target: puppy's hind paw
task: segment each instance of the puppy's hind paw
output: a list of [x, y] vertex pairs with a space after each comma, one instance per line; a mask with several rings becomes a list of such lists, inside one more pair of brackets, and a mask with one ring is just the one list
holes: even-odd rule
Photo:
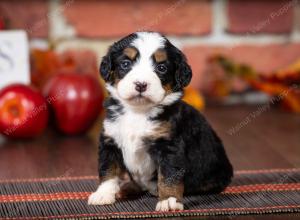
[[116, 201], [115, 196], [116, 195], [108, 193], [104, 194], [96, 191], [89, 196], [88, 200], [88, 204], [91, 205], [105, 205], [112, 204]]
[[184, 208], [182, 203], [178, 202], [177, 203], [177, 199], [173, 197], [169, 197], [168, 199], [164, 200], [158, 202], [156, 206], [156, 211], [168, 211], [183, 210]]

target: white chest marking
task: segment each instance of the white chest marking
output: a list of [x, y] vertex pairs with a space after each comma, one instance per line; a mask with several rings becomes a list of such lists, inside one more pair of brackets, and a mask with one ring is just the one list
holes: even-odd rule
[[152, 187], [150, 182], [152, 175], [155, 170], [155, 166], [150, 156], [147, 151], [148, 149], [143, 142], [143, 138], [152, 134], [155, 129], [159, 128], [159, 123], [152, 121], [148, 120], [146, 115], [142, 113], [137, 113], [129, 111], [118, 117], [114, 122], [106, 120], [104, 122], [104, 130], [105, 134], [113, 138], [119, 147], [122, 151], [125, 165], [130, 172], [136, 182], [141, 185], [144, 189], [148, 189]]

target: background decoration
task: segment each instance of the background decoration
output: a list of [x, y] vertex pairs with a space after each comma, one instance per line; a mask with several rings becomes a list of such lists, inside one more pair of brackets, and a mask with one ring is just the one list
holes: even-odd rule
[[[215, 79], [212, 84], [212, 88], [215, 88], [216, 93], [211, 94], [213, 95], [220, 96], [224, 96], [229, 95], [233, 88], [232, 81], [237, 80], [243, 81], [246, 88], [250, 88], [264, 92], [272, 97], [271, 102], [279, 102], [284, 109], [293, 112], [300, 113], [300, 61], [297, 62], [287, 67], [271, 73], [265, 74], [256, 72], [250, 65], [236, 63], [230, 59], [226, 58], [227, 57], [217, 55], [211, 58], [210, 57], [210, 61], [213, 65], [216, 64], [225, 72], [226, 76], [221, 80]], [[213, 71], [212, 69], [212, 74], [217, 74]]]
[[[6, 85], [10, 83], [21, 83], [30, 84], [29, 56], [29, 47], [28, 43], [27, 34], [25, 31], [1, 31], [0, 34], [0, 88], [2, 88]], [[1, 26], [1, 19], [0, 24]]]

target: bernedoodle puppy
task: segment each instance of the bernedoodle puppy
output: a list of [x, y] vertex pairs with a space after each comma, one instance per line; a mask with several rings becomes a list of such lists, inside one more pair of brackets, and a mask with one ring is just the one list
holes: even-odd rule
[[92, 205], [100, 205], [113, 204], [122, 190], [122, 176], [126, 173], [130, 177], [130, 181], [144, 191], [148, 191], [159, 199], [155, 209], [158, 211], [183, 210], [183, 194], [219, 193], [230, 183], [233, 173], [232, 167], [226, 155], [222, 142], [202, 115], [188, 104], [181, 100], [183, 93], [183, 88], [189, 84], [192, 76], [191, 68], [182, 52], [173, 45], [163, 35], [153, 32], [138, 32], [129, 35], [112, 45], [107, 54], [103, 58], [100, 68], [101, 77], [105, 80], [109, 95], [104, 104], [106, 111], [106, 115], [100, 137], [99, 156], [99, 174], [101, 183], [96, 191], [89, 196], [88, 203]]

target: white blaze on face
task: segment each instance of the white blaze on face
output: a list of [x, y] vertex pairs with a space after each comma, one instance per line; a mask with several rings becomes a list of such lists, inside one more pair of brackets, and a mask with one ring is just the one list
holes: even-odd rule
[[160, 48], [164, 47], [165, 40], [162, 36], [157, 33], [139, 32], [141, 33], [137, 33], [138, 37], [130, 45], [134, 47], [139, 51], [139, 56], [136, 62], [134, 63], [132, 68], [118, 84], [117, 87], [117, 92], [120, 98], [124, 100], [128, 100], [140, 94], [135, 88], [136, 87], [135, 82], [147, 83], [147, 87], [146, 91], [142, 93], [143, 96], [151, 100], [152, 102], [157, 103], [161, 102], [165, 96], [165, 91], [162, 85], [161, 81], [155, 72], [155, 67], [153, 63], [152, 58], [153, 54]]

